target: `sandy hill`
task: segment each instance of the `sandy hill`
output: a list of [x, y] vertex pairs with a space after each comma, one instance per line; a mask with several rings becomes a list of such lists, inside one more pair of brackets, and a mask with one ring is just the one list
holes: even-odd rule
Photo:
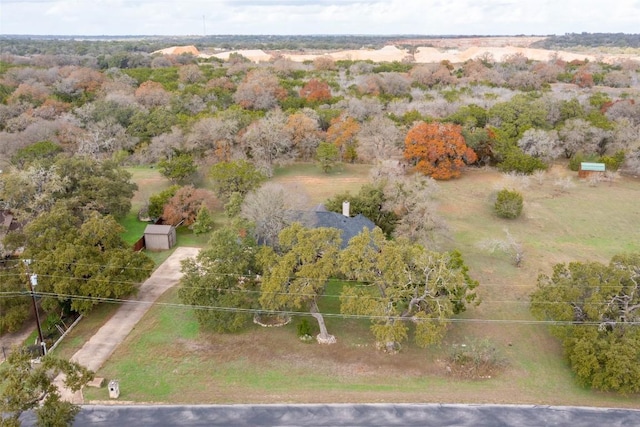
[[159, 50], [152, 52], [152, 54], [175, 55], [179, 55], [185, 53], [189, 53], [195, 56], [200, 56], [200, 53], [196, 47], [192, 45], [187, 46], [175, 46]]
[[[496, 61], [501, 61], [507, 56], [519, 53], [532, 60], [543, 61], [549, 60], [550, 56], [554, 54], [566, 61], [581, 60], [612, 62], [622, 59], [629, 59], [640, 61], [640, 56], [620, 55], [594, 55], [564, 51], [556, 51], [526, 47], [521, 42], [519, 46], [506, 45], [498, 47], [496, 42], [485, 45], [474, 45], [478, 40], [473, 39], [457, 46], [448, 41], [448, 47], [430, 47], [422, 46], [416, 47], [413, 59], [415, 63], [436, 63], [445, 60], [455, 63], [462, 63], [470, 59], [474, 59], [490, 53]], [[371, 60], [377, 62], [386, 62], [401, 61], [410, 56], [409, 51], [390, 45], [377, 50], [367, 49], [336, 51], [329, 51], [324, 53], [306, 54], [284, 53], [283, 56], [295, 62], [311, 61], [320, 56], [329, 56], [337, 60]], [[200, 53], [195, 46], [174, 46], [154, 52], [158, 53], [176, 55], [183, 53], [189, 53], [204, 58], [215, 57], [226, 61], [231, 53], [238, 53], [256, 63], [269, 61], [273, 55], [262, 50], [240, 50], [217, 53], [212, 55]]]

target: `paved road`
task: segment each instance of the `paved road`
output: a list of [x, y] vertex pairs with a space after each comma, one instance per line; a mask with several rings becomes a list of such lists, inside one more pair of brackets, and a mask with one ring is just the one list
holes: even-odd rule
[[[211, 405], [189, 406], [122, 406], [118, 405], [96, 406], [84, 406], [74, 422], [74, 427], [96, 426], [100, 427], [141, 426], [339, 426], [410, 426], [505, 427], [510, 426], [527, 427], [565, 426], [578, 427], [640, 427], [640, 410], [539, 406], [497, 405], [389, 404], [354, 405], [340, 404], [322, 405]], [[33, 420], [33, 416], [23, 419], [28, 426]]]
[[[96, 372], [106, 361], [117, 347], [127, 336], [159, 296], [178, 282], [182, 274], [180, 264], [183, 259], [194, 257], [198, 254], [200, 248], [184, 247], [178, 247], [153, 273], [141, 286], [135, 300], [145, 302], [146, 304], [135, 303], [122, 305], [110, 319], [97, 331], [95, 335], [86, 342], [83, 347], [74, 354], [71, 359]], [[63, 399], [76, 403], [82, 403], [82, 397], [80, 393], [73, 394], [61, 387]], [[61, 385], [63, 378], [58, 377], [55, 384]]]

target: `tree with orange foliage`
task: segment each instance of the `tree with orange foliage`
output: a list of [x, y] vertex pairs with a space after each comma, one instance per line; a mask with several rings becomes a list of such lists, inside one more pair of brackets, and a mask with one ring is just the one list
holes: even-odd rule
[[594, 84], [593, 74], [584, 69], [579, 69], [573, 76], [572, 82], [577, 85], [581, 88], [588, 88], [593, 87], [595, 83]]
[[432, 123], [420, 122], [410, 129], [405, 139], [405, 146], [404, 157], [414, 166], [416, 170], [435, 179], [444, 180], [460, 177], [462, 168], [467, 164], [474, 163], [477, 159], [476, 153], [466, 144], [459, 125], [443, 123]]
[[179, 188], [176, 192], [167, 202], [164, 206], [162, 217], [164, 223], [176, 226], [181, 225], [188, 226], [194, 223], [200, 210], [204, 206], [210, 213], [220, 207], [220, 203], [210, 190], [195, 188], [190, 185]]
[[310, 102], [318, 102], [325, 101], [331, 99], [331, 92], [329, 86], [326, 82], [315, 79], [311, 79], [308, 83], [303, 86], [299, 93], [301, 97], [305, 99]]
[[331, 121], [331, 126], [328, 128], [326, 136], [326, 141], [335, 144], [339, 149], [342, 160], [348, 162], [354, 162], [357, 156], [356, 150], [357, 146], [357, 142], [356, 137], [360, 129], [359, 123], [353, 117], [347, 117], [341, 116]]

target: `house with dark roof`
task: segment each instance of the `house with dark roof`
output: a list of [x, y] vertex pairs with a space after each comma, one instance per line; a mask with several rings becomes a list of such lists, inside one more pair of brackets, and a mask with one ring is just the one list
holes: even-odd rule
[[318, 206], [311, 214], [307, 214], [302, 217], [301, 221], [305, 226], [314, 228], [325, 227], [335, 228], [341, 231], [341, 236], [342, 242], [341, 247], [344, 249], [348, 244], [351, 239], [362, 232], [364, 227], [372, 231], [376, 226], [373, 222], [361, 214], [351, 217], [349, 210], [349, 202], [344, 202], [342, 214], [326, 210], [322, 205]]

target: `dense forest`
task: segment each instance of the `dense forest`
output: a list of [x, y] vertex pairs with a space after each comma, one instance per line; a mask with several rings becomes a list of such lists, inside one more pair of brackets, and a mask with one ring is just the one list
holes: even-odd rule
[[578, 47], [597, 47], [636, 48], [640, 48], [640, 34], [614, 33], [591, 33], [584, 32], [580, 33], [569, 33], [562, 35], [549, 35], [546, 39], [533, 44], [535, 46], [547, 49], [568, 49]]

